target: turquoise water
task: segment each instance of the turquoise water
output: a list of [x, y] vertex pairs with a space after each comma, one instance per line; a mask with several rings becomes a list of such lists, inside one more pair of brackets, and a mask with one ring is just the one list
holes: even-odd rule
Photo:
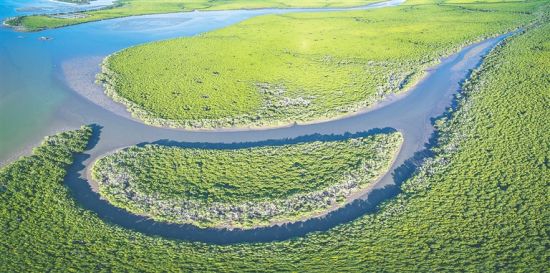
[[[60, 91], [51, 75], [54, 68], [51, 54], [47, 44], [38, 40], [36, 34], [26, 34], [16, 33], [6, 28], [0, 28], [0, 162], [23, 147], [28, 143], [43, 137], [51, 121], [54, 109], [60, 106], [66, 94]], [[9, 8], [1, 4], [4, 14], [12, 15], [16, 13], [13, 6]]]

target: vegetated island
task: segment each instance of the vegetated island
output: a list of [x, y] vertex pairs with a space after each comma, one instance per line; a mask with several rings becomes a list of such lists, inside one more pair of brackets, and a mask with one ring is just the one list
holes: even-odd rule
[[[72, 199], [70, 192], [63, 183], [66, 168], [73, 160], [71, 154], [84, 151], [89, 134], [89, 128], [60, 134], [49, 139], [29, 157], [23, 157], [0, 170], [0, 271], [126, 271], [157, 272], [161, 269], [167, 271], [215, 271], [236, 272], [251, 271], [366, 272], [444, 271], [489, 272], [544, 272], [548, 267], [548, 221], [550, 217], [548, 188], [550, 112], [547, 101], [550, 94], [547, 74], [550, 56], [550, 15], [546, 6], [546, 15], [541, 17], [540, 24], [513, 38], [489, 55], [480, 69], [475, 71], [457, 102], [457, 108], [438, 122], [439, 142], [433, 158], [401, 186], [403, 192], [380, 207], [379, 211], [330, 230], [280, 242], [229, 245], [223, 246], [164, 239], [126, 230], [99, 219], [95, 213], [87, 211]], [[523, 7], [520, 3], [474, 4], [485, 9]]]
[[441, 57], [449, 55], [467, 44], [514, 29], [528, 22], [533, 17], [529, 10], [543, 2], [529, 1], [506, 10], [495, 9], [488, 12], [470, 3], [467, 9], [459, 4], [450, 3], [446, 4], [410, 0], [402, 6], [368, 11], [359, 11], [308, 13], [263, 16], [250, 19], [229, 27], [194, 37], [173, 39], [128, 48], [106, 58], [98, 79], [105, 87], [106, 94], [125, 105], [134, 117], [150, 125], [194, 129], [247, 128], [288, 126], [297, 123], [309, 123], [332, 119], [362, 111], [391, 95], [402, 92], [417, 82], [424, 74], [425, 69], [438, 63]]
[[232, 149], [213, 149], [183, 148], [154, 145], [127, 148], [99, 159], [92, 168], [92, 176], [98, 184], [101, 196], [113, 204], [136, 214], [148, 216], [156, 220], [181, 224], [191, 224], [201, 227], [230, 228], [253, 228], [302, 220], [328, 212], [350, 201], [352, 197], [362, 192], [380, 177], [387, 172], [402, 143], [402, 135], [396, 132], [336, 141], [318, 141], [278, 146]]
[[[90, 22], [109, 19], [139, 15], [168, 13], [192, 11], [197, 10], [220, 10], [243, 9], [272, 8], [309, 8], [332, 7], [350, 7], [366, 5], [370, 3], [379, 2], [381, 0], [332, 0], [328, 1], [306, 0], [246, 0], [224, 1], [198, 0], [117, 0], [112, 6], [94, 10], [50, 15], [39, 15], [21, 16], [7, 19], [4, 24], [15, 28], [20, 31], [38, 31], [46, 29], [55, 28]], [[65, 0], [65, 2], [72, 2], [72, 1], [85, 3], [88, 0]]]

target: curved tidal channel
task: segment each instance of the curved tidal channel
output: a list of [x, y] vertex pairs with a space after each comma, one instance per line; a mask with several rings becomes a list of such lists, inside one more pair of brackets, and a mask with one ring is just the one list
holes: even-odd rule
[[[434, 132], [432, 118], [442, 115], [451, 104], [460, 84], [494, 46], [511, 34], [502, 35], [463, 48], [460, 52], [445, 59], [437, 66], [430, 70], [425, 78], [405, 94], [389, 98], [371, 110], [357, 115], [321, 123], [264, 130], [232, 131], [187, 131], [152, 127], [130, 119], [120, 106], [105, 98], [100, 88], [93, 84], [95, 73], [99, 71], [98, 65], [103, 57], [115, 51], [140, 43], [173, 37], [192, 35], [229, 25], [257, 15], [302, 11], [326, 11], [329, 9], [266, 9], [183, 13], [134, 17], [98, 22], [36, 33], [17, 33], [5, 28], [0, 30], [0, 83], [0, 162], [6, 162], [40, 141], [44, 136], [63, 129], [76, 128], [84, 124], [95, 124], [95, 132], [88, 151], [77, 156], [75, 162], [68, 171], [66, 182], [74, 197], [83, 207], [96, 213], [103, 219], [118, 225], [150, 235], [220, 244], [282, 240], [316, 231], [322, 231], [352, 220], [376, 209], [377, 204], [398, 193], [400, 183], [410, 175], [427, 152], [426, 148]], [[400, 131], [404, 137], [404, 143], [390, 171], [354, 201], [321, 217], [284, 225], [246, 230], [201, 229], [191, 225], [180, 225], [157, 222], [115, 207], [100, 198], [87, 174], [92, 163], [99, 157], [107, 153], [127, 146], [154, 143], [189, 147], [228, 148], [281, 144], [313, 140], [334, 139], [394, 130]], [[366, 6], [361, 9], [399, 5], [403, 0], [397, 0]], [[54, 40], [42, 41], [40, 36], [50, 37]]]

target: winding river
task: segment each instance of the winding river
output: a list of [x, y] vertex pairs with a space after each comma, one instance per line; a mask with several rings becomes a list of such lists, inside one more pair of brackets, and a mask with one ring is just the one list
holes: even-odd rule
[[[322, 231], [354, 219], [374, 210], [379, 203], [396, 194], [400, 183], [410, 175], [415, 165], [426, 155], [426, 148], [434, 132], [432, 119], [444, 113], [451, 104], [460, 84], [494, 46], [511, 34], [501, 35], [466, 47], [429, 70], [426, 77], [413, 88], [404, 94], [388, 98], [374, 108], [359, 114], [328, 122], [264, 130], [216, 131], [189, 131], [151, 127], [131, 119], [123, 107], [105, 97], [101, 89], [93, 83], [103, 57], [118, 50], [141, 43], [181, 36], [189, 36], [227, 26], [258, 15], [294, 12], [345, 10], [341, 9], [262, 9], [256, 10], [213, 11], [141, 16], [109, 20], [34, 33], [19, 33], [7, 28], [0, 29], [0, 163], [4, 164], [23, 154], [27, 154], [32, 146], [36, 146], [45, 136], [62, 130], [77, 128], [84, 124], [95, 124], [95, 132], [90, 149], [86, 153], [77, 156], [75, 164], [69, 169], [66, 182], [76, 200], [85, 208], [95, 212], [102, 218], [115, 224], [147, 234], [171, 238], [222, 244], [282, 240], [316, 231]], [[366, 134], [393, 130], [401, 131], [405, 141], [390, 171], [354, 201], [321, 217], [284, 225], [248, 230], [201, 229], [191, 225], [180, 225], [157, 222], [119, 209], [102, 200], [95, 191], [96, 186], [88, 178], [88, 169], [93, 161], [106, 153], [126, 146], [152, 143], [192, 147], [226, 148], [277, 144], [317, 139], [330, 139], [348, 137], [352, 134]], [[0, 0], [0, 18], [17, 15], [33, 9], [16, 9], [30, 6], [29, 1]], [[353, 9], [368, 9], [399, 5], [405, 0], [393, 0]], [[43, 7], [49, 3], [58, 10], [66, 6], [55, 2], [36, 1]], [[42, 41], [41, 36], [52, 37], [50, 41]]]

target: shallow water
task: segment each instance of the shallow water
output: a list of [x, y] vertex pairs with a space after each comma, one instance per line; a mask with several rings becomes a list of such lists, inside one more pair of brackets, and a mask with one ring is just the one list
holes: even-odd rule
[[[29, 151], [30, 147], [37, 145], [43, 137], [63, 129], [76, 128], [83, 124], [114, 122], [111, 113], [105, 113], [105, 110], [90, 103], [77, 94], [68, 86], [63, 73], [63, 65], [78, 60], [100, 59], [112, 53], [130, 46], [158, 40], [184, 36], [190, 36], [224, 27], [258, 15], [310, 11], [337, 11], [343, 9], [270, 9], [194, 12], [130, 17], [103, 21], [32, 33], [18, 33], [9, 28], [0, 27], [0, 164], [4, 164]], [[74, 10], [75, 5], [43, 0], [33, 1], [0, 0], [0, 19], [29, 13], [20, 11], [39, 6], [44, 9], [31, 13], [41, 13], [45, 10], [53, 9], [57, 12]], [[394, 0], [356, 9], [376, 8], [397, 5], [405, 0]], [[99, 71], [97, 60], [96, 64], [87, 62], [87, 71]], [[52, 37], [49, 41], [38, 40], [41, 36]], [[94, 78], [83, 79], [91, 84]]]
[[[100, 129], [94, 140], [94, 147], [79, 157], [69, 171], [66, 182], [76, 199], [86, 208], [96, 212], [102, 218], [119, 225], [146, 233], [173, 238], [223, 243], [281, 240], [319, 230], [325, 230], [374, 210], [377, 204], [397, 191], [397, 185], [409, 172], [405, 163], [423, 150], [433, 132], [431, 118], [441, 115], [450, 104], [460, 82], [480, 63], [482, 56], [506, 36], [500, 36], [468, 47], [446, 59], [429, 73], [427, 77], [405, 95], [390, 99], [371, 111], [347, 118], [321, 123], [266, 130], [207, 132], [193, 132], [152, 127], [130, 119], [124, 109], [107, 99], [98, 87], [93, 85], [93, 76], [99, 69], [98, 65], [103, 57], [118, 50], [141, 43], [174, 37], [193, 35], [233, 24], [257, 15], [288, 12], [309, 11], [305, 9], [288, 10], [266, 9], [260, 10], [215, 11], [142, 16], [104, 21], [35, 33], [17, 33], [5, 27], [0, 30], [0, 162], [7, 162], [37, 144], [45, 136], [63, 129], [76, 128], [84, 124], [97, 124]], [[86, 177], [86, 167], [98, 157], [112, 150], [131, 145], [147, 143], [158, 143], [185, 146], [229, 147], [219, 143], [241, 143], [230, 146], [272, 144], [313, 138], [318, 139], [333, 135], [343, 135], [347, 133], [380, 132], [380, 130], [398, 130], [404, 134], [405, 141], [393, 167], [374, 188], [355, 202], [324, 217], [286, 225], [245, 231], [233, 230], [199, 229], [189, 225], [176, 225], [160, 223], [127, 213], [106, 203], [91, 189]], [[13, 16], [18, 8], [28, 5], [29, 1], [16, 1], [0, 0], [1, 17]], [[400, 4], [401, 0], [394, 1], [370, 7], [381, 7]], [[38, 40], [42, 36], [52, 37], [49, 41]]]
[[[58, 1], [50, 0], [23, 0], [6, 0], [1, 3], [6, 6], [8, 11], [16, 12], [10, 16], [22, 14], [53, 14], [58, 13], [73, 12], [96, 9], [106, 7], [112, 4], [115, 0], [96, 0], [92, 1], [88, 4], [77, 4]], [[0, 13], [3, 15], [8, 13]]]

